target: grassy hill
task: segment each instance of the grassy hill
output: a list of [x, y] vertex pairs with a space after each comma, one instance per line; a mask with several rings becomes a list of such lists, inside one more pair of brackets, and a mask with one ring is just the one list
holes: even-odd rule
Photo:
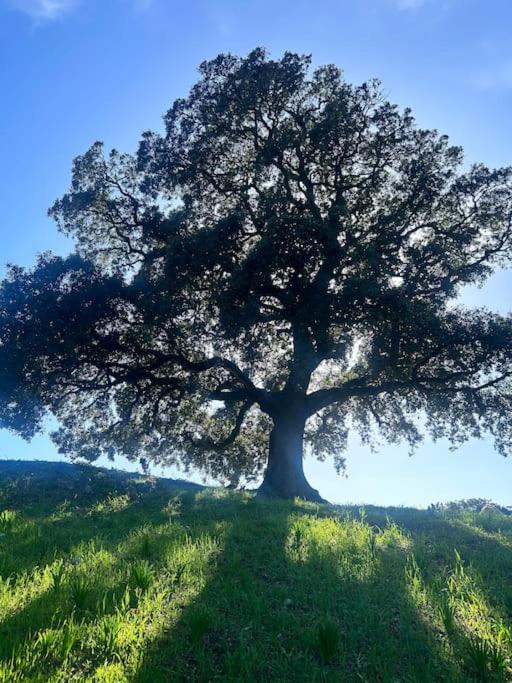
[[250, 494], [203, 488], [185, 483], [62, 464], [0, 462], [0, 681], [108, 681], [112, 683], [172, 681], [451, 681], [512, 680], [512, 518], [498, 512], [474, 513], [423, 511], [401, 508], [358, 508], [255, 500]]

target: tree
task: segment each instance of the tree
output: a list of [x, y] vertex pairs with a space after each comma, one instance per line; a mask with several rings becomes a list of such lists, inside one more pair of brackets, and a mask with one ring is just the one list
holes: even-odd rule
[[493, 434], [498, 451], [505, 455], [512, 446], [511, 418], [512, 319], [456, 304], [462, 286], [483, 283], [496, 268], [510, 264], [512, 237], [512, 168], [493, 170], [479, 164], [461, 171], [462, 152], [436, 131], [418, 128], [409, 110], [402, 111], [385, 100], [377, 80], [355, 86], [344, 81], [338, 68], [330, 65], [311, 72], [309, 57], [288, 53], [275, 62], [259, 48], [242, 58], [224, 54], [200, 66], [200, 78], [187, 98], [176, 100], [165, 117], [165, 134], [144, 133], [136, 154], [104, 153], [99, 142], [74, 161], [71, 190], [49, 210], [62, 231], [75, 239], [76, 252], [65, 258], [43, 253], [33, 269], [11, 268], [0, 289], [0, 421], [29, 439], [51, 412], [61, 424], [53, 437], [63, 453], [89, 459], [118, 453], [159, 463], [179, 463], [231, 481], [254, 479], [264, 470], [261, 493], [320, 499], [303, 474], [303, 441], [321, 458], [332, 455], [337, 469], [343, 469], [343, 451], [350, 428], [370, 442], [376, 432], [392, 443], [404, 439], [415, 447], [425, 430], [435, 438], [447, 436], [454, 445], [486, 433]]

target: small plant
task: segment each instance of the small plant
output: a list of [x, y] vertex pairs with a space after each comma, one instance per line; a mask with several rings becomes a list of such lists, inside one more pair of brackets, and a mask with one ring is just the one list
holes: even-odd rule
[[444, 627], [446, 633], [450, 634], [454, 631], [455, 625], [455, 611], [453, 603], [447, 595], [443, 593], [443, 596], [439, 604], [438, 609], [439, 615]]
[[303, 539], [303, 533], [302, 529], [298, 526], [297, 526], [294, 531], [292, 546], [295, 552], [299, 552], [300, 549], [302, 545]]
[[23, 662], [22, 658], [17, 654], [13, 654], [8, 660], [0, 663], [0, 683], [25, 683], [26, 679], [22, 673]]
[[292, 531], [291, 537], [289, 542], [290, 544], [290, 548], [294, 555], [299, 556], [303, 553], [307, 536], [308, 529], [303, 520], [298, 520], [294, 525]]
[[65, 564], [60, 560], [53, 566], [50, 573], [51, 589], [55, 592], [59, 592], [62, 588], [66, 571]]
[[455, 562], [455, 566], [454, 573], [457, 576], [461, 578], [464, 577], [465, 573], [464, 565], [460, 554], [457, 549], [454, 549]]
[[154, 574], [151, 565], [145, 560], [140, 560], [133, 564], [130, 570], [129, 583], [130, 587], [136, 590], [145, 591], [149, 589], [154, 580]]
[[180, 562], [177, 566], [175, 570], [173, 579], [172, 580], [173, 585], [176, 587], [180, 585], [183, 577], [186, 570], [187, 566], [185, 562]]
[[72, 649], [78, 641], [78, 629], [76, 623], [71, 620], [66, 621], [62, 630], [62, 639], [60, 647], [60, 656], [62, 660], [67, 659]]
[[107, 662], [96, 669], [94, 679], [95, 683], [128, 683], [128, 679], [126, 678], [122, 664], [118, 662]]
[[148, 536], [144, 536], [141, 546], [140, 551], [141, 558], [142, 557], [146, 559], [150, 559], [152, 555], [152, 548], [150, 539]]
[[163, 512], [167, 514], [170, 520], [174, 517], [179, 516], [182, 512], [182, 507], [183, 503], [180, 495], [175, 495], [168, 501], [167, 505], [163, 508]]
[[375, 559], [377, 551], [377, 535], [371, 528], [368, 530], [367, 541], [367, 550], [370, 557], [373, 561]]
[[3, 576], [0, 575], [0, 596], [4, 593], [8, 593], [12, 586], [14, 579], [13, 575]]
[[500, 648], [489, 640], [473, 637], [468, 640], [467, 646], [468, 658], [471, 665], [477, 675], [484, 681], [492, 680], [496, 677], [503, 678], [506, 671], [506, 659]]
[[407, 560], [405, 570], [405, 574], [407, 582], [413, 592], [420, 592], [423, 586], [423, 582], [420, 569], [417, 563], [415, 556], [411, 554], [407, 556]]
[[327, 663], [333, 660], [339, 650], [341, 639], [341, 632], [338, 623], [332, 619], [327, 617], [322, 620], [318, 625], [317, 630], [317, 645], [320, 656], [323, 662]]
[[192, 642], [197, 645], [202, 641], [207, 633], [211, 630], [212, 624], [212, 619], [210, 613], [206, 610], [202, 608], [197, 608], [189, 614], [187, 621]]
[[132, 594], [129, 588], [126, 588], [118, 603], [116, 610], [118, 612], [121, 614], [125, 614], [129, 611], [132, 604]]
[[53, 659], [59, 650], [59, 646], [61, 639], [61, 635], [58, 629], [46, 629], [38, 634], [35, 643], [36, 647], [41, 651], [41, 656], [45, 659]]
[[15, 511], [6, 509], [0, 512], [0, 529], [4, 532], [10, 532], [13, 527], [17, 517], [17, 513]]
[[81, 611], [84, 609], [91, 591], [90, 585], [84, 577], [80, 576], [75, 576], [70, 585], [71, 598], [74, 606], [77, 610]]
[[105, 616], [101, 621], [99, 625], [98, 643], [101, 650], [105, 656], [110, 656], [116, 654], [118, 649], [118, 638], [122, 625], [121, 615], [117, 612], [113, 614]]

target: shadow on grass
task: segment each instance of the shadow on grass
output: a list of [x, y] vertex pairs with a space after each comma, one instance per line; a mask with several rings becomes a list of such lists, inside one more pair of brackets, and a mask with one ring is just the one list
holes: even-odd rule
[[[232, 520], [221, 551], [212, 567], [203, 590], [145, 653], [134, 681], [141, 683], [164, 681], [413, 681], [462, 681], [456, 666], [450, 661], [437, 633], [433, 632], [412, 598], [406, 579], [406, 554], [402, 548], [384, 548], [370, 558], [364, 546], [346, 545], [347, 562], [340, 561], [339, 549], [330, 550], [336, 543], [335, 535], [303, 549], [296, 518], [308, 513], [314, 525], [316, 516], [314, 509], [297, 508], [298, 515], [290, 514], [290, 506], [252, 500], [238, 510]], [[339, 642], [329, 662], [322, 658], [319, 630], [326, 617], [339, 628]]]
[[[427, 582], [444, 581], [456, 565], [456, 552], [460, 556], [462, 563], [476, 575], [485, 593], [488, 604], [506, 619], [512, 620], [512, 555], [511, 538], [506, 539], [508, 543], [486, 533], [486, 529], [476, 526], [486, 522], [475, 513], [472, 525], [454, 516], [445, 518], [425, 511], [416, 511], [416, 515], [409, 519], [401, 518], [400, 526], [410, 534], [414, 544], [413, 551]], [[505, 523], [509, 522], [508, 518], [504, 518]]]

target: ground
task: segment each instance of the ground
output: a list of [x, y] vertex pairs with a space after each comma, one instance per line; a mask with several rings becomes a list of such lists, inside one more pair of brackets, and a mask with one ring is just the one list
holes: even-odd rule
[[0, 462], [0, 681], [108, 681], [112, 683], [174, 681], [360, 681], [379, 682], [512, 680], [512, 518], [497, 511], [481, 513], [370, 507], [362, 508], [260, 500], [250, 495], [74, 465]]

